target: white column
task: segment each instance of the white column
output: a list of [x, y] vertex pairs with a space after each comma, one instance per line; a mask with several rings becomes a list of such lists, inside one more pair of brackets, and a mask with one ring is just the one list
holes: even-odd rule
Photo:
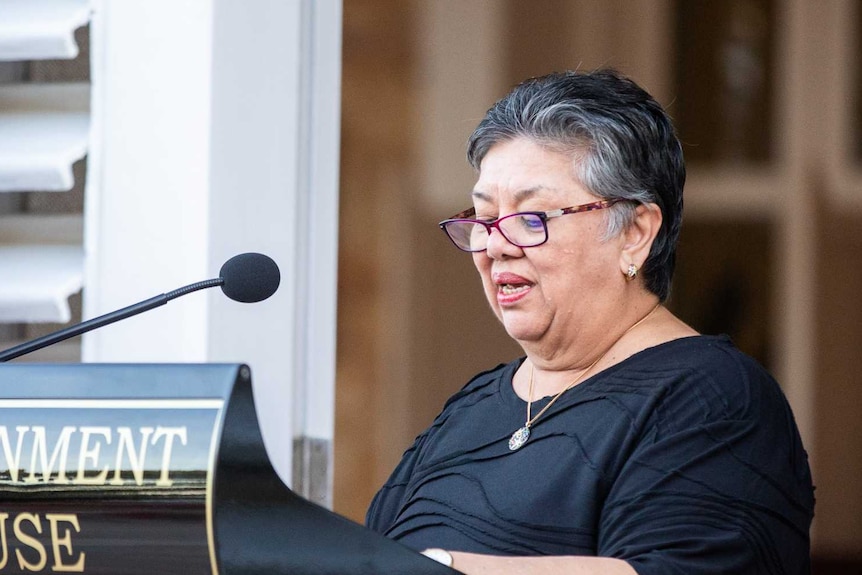
[[[85, 316], [92, 317], [199, 280], [216, 277], [223, 262], [235, 254], [254, 250], [271, 256], [281, 268], [282, 286], [272, 298], [254, 305], [229, 301], [218, 288], [177, 299], [166, 306], [85, 336], [84, 361], [163, 362], [244, 362], [251, 366], [258, 414], [270, 458], [284, 481], [292, 483], [293, 440], [310, 438], [323, 443], [328, 454], [333, 434], [341, 12], [339, 1], [130, 0], [103, 2], [97, 4], [93, 27], [93, 152], [89, 160], [85, 226], [87, 258]], [[330, 474], [329, 455], [313, 461], [315, 478]]]

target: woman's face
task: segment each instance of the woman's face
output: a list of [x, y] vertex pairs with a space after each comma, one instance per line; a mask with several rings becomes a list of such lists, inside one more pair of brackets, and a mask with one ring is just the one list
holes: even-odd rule
[[[538, 247], [520, 248], [510, 243], [495, 229], [489, 234], [487, 251], [474, 253], [474, 262], [481, 276], [489, 303], [511, 337], [523, 344], [536, 343], [560, 350], [584, 337], [591, 337], [590, 330], [601, 328], [599, 321], [621, 303], [623, 278], [620, 269], [621, 240], [613, 238], [604, 242], [605, 223], [604, 210], [567, 215], [548, 220], [548, 241]], [[480, 176], [474, 188], [473, 198], [477, 219], [491, 220], [516, 212], [553, 210], [598, 201], [574, 176], [574, 160], [569, 155], [550, 150], [524, 138], [497, 143], [487, 153], [480, 166]]]

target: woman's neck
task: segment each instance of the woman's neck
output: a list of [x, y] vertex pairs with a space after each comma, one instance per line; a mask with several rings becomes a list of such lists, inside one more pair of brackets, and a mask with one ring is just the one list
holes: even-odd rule
[[529, 398], [529, 370], [533, 370], [533, 399], [553, 395], [571, 385], [573, 381], [579, 383], [645, 349], [681, 337], [697, 335], [695, 331], [679, 320], [654, 299], [646, 306], [640, 306], [625, 314], [625, 319], [615, 318], [613, 326], [602, 326], [598, 329], [593, 329], [591, 338], [585, 331], [580, 339], [566, 344], [546, 342], [525, 342], [521, 344], [528, 358], [517, 372], [513, 383], [516, 393], [525, 400]]

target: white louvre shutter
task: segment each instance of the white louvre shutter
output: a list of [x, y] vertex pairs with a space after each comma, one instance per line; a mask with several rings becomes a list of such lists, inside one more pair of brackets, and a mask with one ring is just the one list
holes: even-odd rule
[[[4, 348], [32, 335], [33, 329], [21, 325], [67, 323], [73, 318], [68, 299], [82, 289], [84, 262], [82, 216], [79, 209], [71, 213], [46, 213], [38, 207], [25, 207], [34, 192], [69, 193], [77, 185], [73, 166], [85, 157], [88, 151], [90, 99], [87, 78], [76, 81], [39, 81], [38, 70], [42, 60], [71, 60], [79, 56], [79, 47], [75, 37], [76, 31], [89, 24], [91, 8], [88, 0], [0, 0], [0, 68], [6, 72], [0, 87], [0, 343]], [[36, 355], [29, 359], [75, 361], [80, 358], [80, 344], [74, 341]], [[77, 181], [79, 191], [83, 184]]]

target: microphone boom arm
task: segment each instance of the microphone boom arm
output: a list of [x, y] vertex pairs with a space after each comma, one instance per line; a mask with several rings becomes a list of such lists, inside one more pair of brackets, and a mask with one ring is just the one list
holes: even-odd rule
[[0, 363], [7, 361], [90, 331], [166, 304], [168, 301], [195, 291], [223, 285], [225, 280], [221, 277], [191, 284], [103, 315], [68, 327], [10, 348], [0, 353]]

